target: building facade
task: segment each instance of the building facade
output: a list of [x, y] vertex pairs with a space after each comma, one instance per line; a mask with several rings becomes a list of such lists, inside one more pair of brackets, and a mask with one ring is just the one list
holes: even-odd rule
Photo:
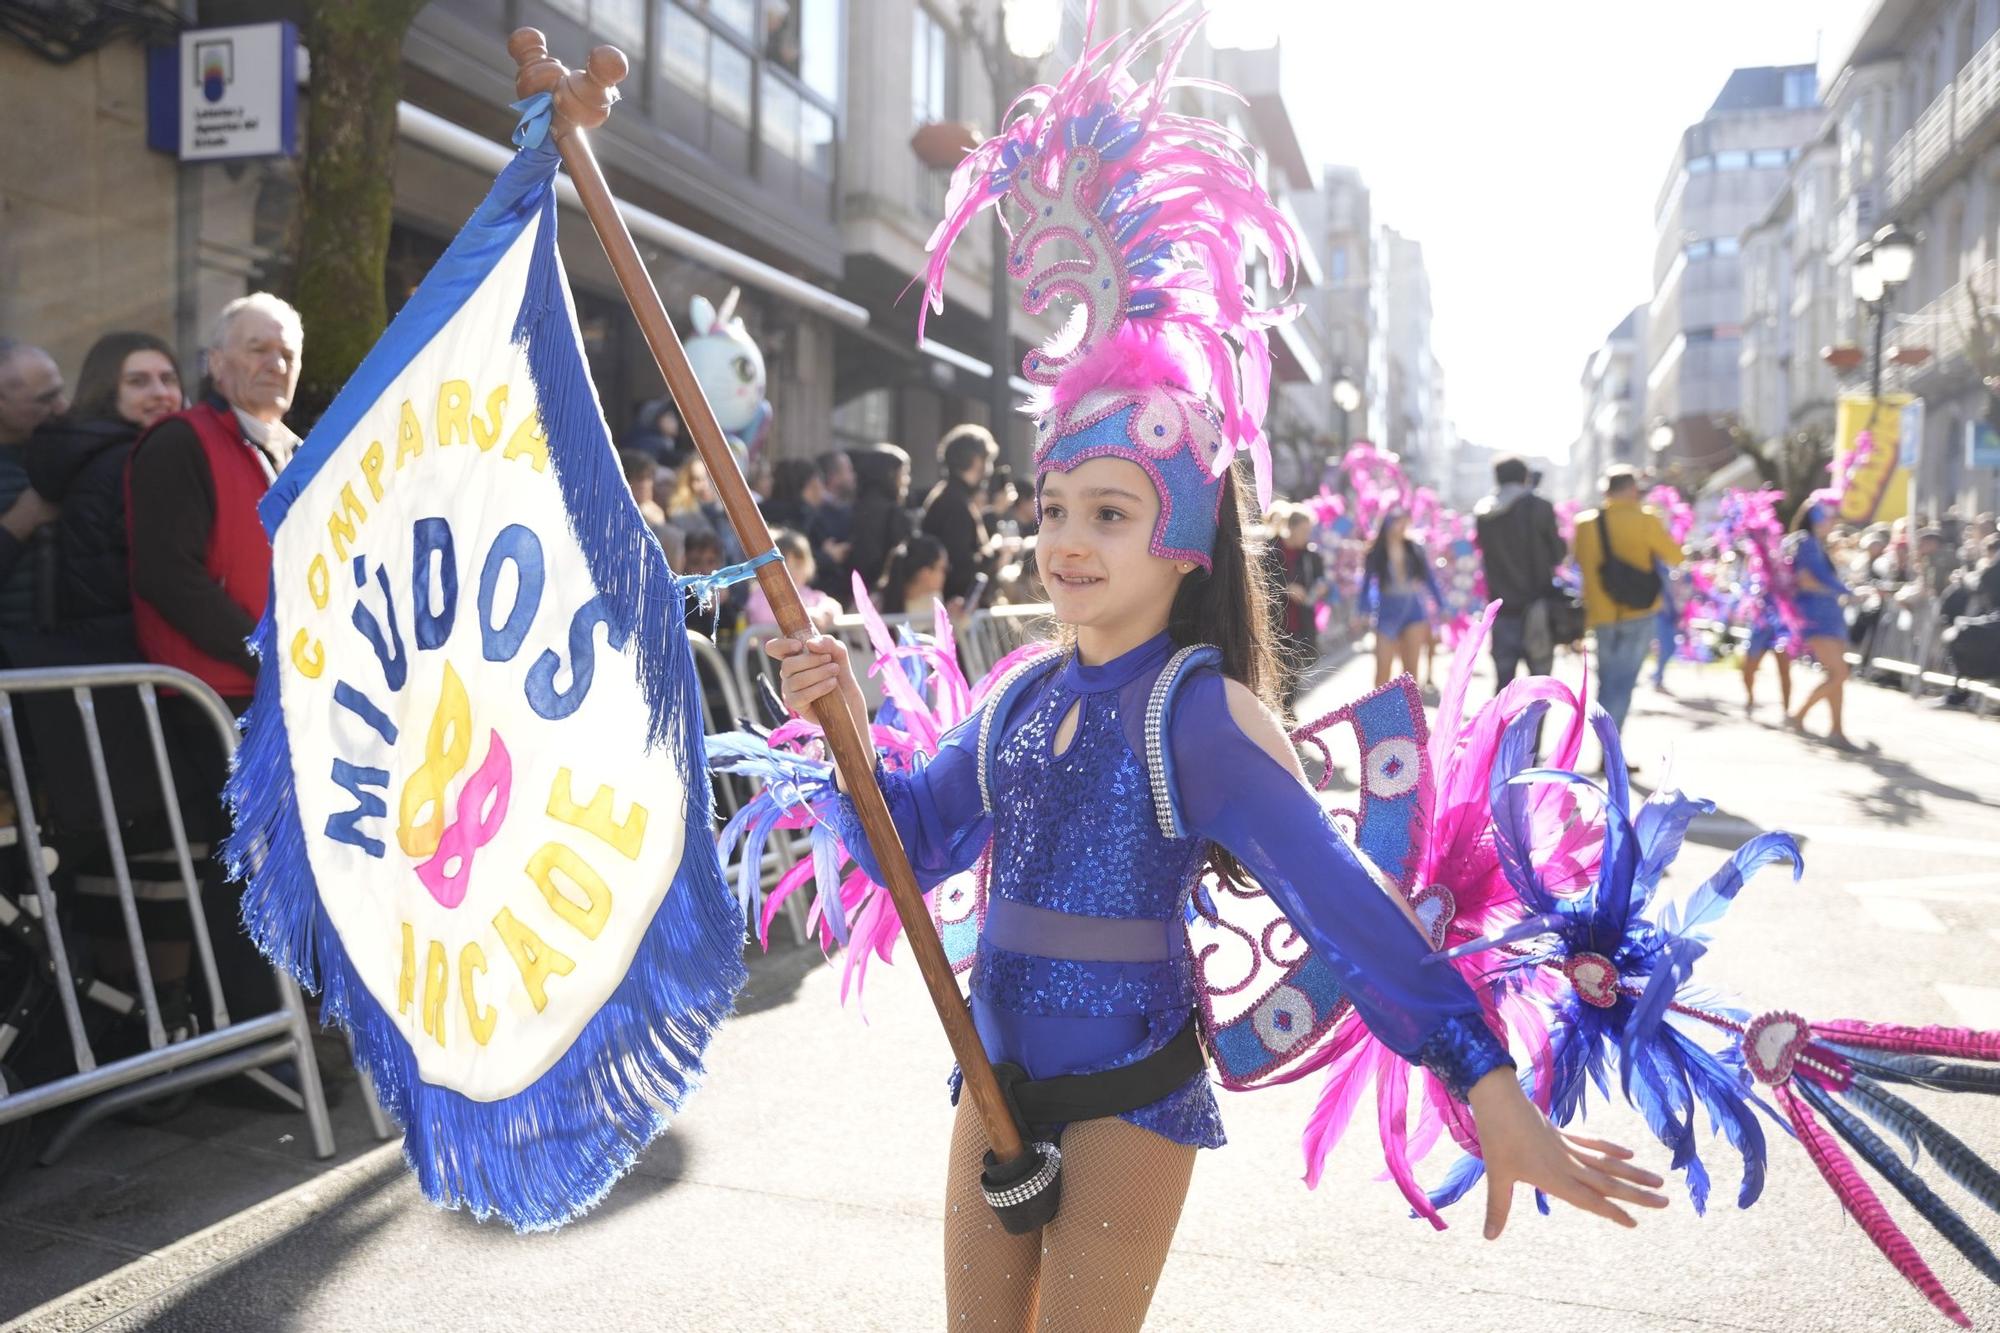
[[1613, 464], [1644, 466], [1648, 459], [1645, 393], [1647, 306], [1637, 306], [1611, 332], [1586, 361], [1580, 381], [1584, 417], [1577, 441], [1572, 445], [1565, 488], [1578, 498], [1596, 495], [1600, 475]]
[[1374, 332], [1370, 340], [1371, 366], [1368, 389], [1368, 416], [1370, 435], [1379, 446], [1399, 455], [1412, 476], [1424, 483], [1442, 479], [1449, 466], [1449, 437], [1443, 387], [1443, 371], [1433, 351], [1431, 289], [1421, 243], [1386, 225], [1378, 230], [1371, 273]]
[[1741, 244], [1744, 231], [1764, 218], [1787, 179], [1799, 149], [1819, 131], [1823, 119], [1812, 65], [1744, 68], [1734, 71], [1704, 118], [1683, 132], [1657, 201], [1652, 299], [1648, 311], [1647, 419], [1675, 427], [1674, 460], [1689, 473], [1709, 472], [1732, 456], [1727, 430], [1742, 414], [1740, 359], [1744, 313]]
[[[543, 29], [555, 54], [575, 64], [598, 42], [620, 45], [632, 63], [616, 113], [592, 140], [671, 317], [684, 322], [696, 294], [719, 304], [733, 286], [742, 290], [738, 310], [766, 358], [774, 417], [766, 448], [776, 456], [820, 448], [834, 401], [836, 332], [866, 327], [867, 310], [833, 292], [844, 262], [838, 216], [845, 0], [666, 0], [650, 5], [618, 0], [434, 0], [419, 13], [405, 41], [387, 292], [392, 313], [416, 286], [490, 185], [516, 116], [507, 35], [521, 24]], [[147, 149], [145, 44], [175, 41], [175, 24], [120, 31], [79, 59], [59, 63], [36, 42], [33, 15], [25, 15], [16, 42], [0, 42], [0, 79], [15, 93], [64, 112], [0, 149], [0, 203], [8, 217], [0, 292], [0, 329], [47, 345], [72, 375], [91, 341], [109, 329], [142, 328], [174, 342], [192, 376], [208, 321], [228, 300], [256, 288], [289, 291], [301, 178], [296, 158], [189, 164]], [[597, 241], [578, 212], [564, 210], [560, 241], [593, 374], [615, 437], [622, 437], [638, 404], [665, 391]], [[297, 4], [203, 0], [182, 7], [195, 27], [300, 18]]]
[[1822, 350], [1843, 339], [1837, 284], [1844, 272], [1832, 259], [1840, 219], [1840, 153], [1836, 121], [1830, 116], [1821, 134], [1799, 151], [1790, 173], [1767, 213], [1745, 230], [1740, 241], [1744, 314], [1740, 358], [1740, 423], [1759, 442], [1805, 431], [1831, 432], [1838, 381], [1822, 356]]
[[[499, 170], [515, 118], [509, 32], [531, 24], [573, 65], [596, 43], [618, 44], [632, 62], [617, 110], [592, 141], [672, 318], [683, 322], [696, 295], [719, 305], [730, 289], [766, 360], [773, 416], [764, 451], [773, 458], [887, 440], [910, 450], [916, 489], [933, 479], [935, 442], [949, 426], [990, 417], [992, 228], [981, 222], [955, 247], [942, 309], [917, 339], [918, 293], [909, 290], [943, 209], [949, 170], [925, 165], [912, 145], [920, 126], [957, 123], [991, 134], [997, 107], [980, 46], [960, 4], [927, 0], [431, 0], [406, 37], [387, 290], [392, 313], [429, 269]], [[140, 328], [168, 337], [193, 368], [206, 323], [225, 302], [254, 288], [289, 291], [300, 198], [298, 159], [186, 164], [146, 148], [146, 45], [174, 42], [179, 24], [165, 7], [155, 22], [121, 31], [78, 60], [28, 40], [0, 42], [0, 78], [13, 93], [51, 111], [46, 125], [1, 145], [0, 332], [48, 345], [73, 376], [89, 343], [107, 329]], [[615, 435], [623, 437], [638, 405], [665, 392], [596, 240], [578, 212], [563, 211], [561, 243], [595, 380]], [[1184, 56], [1182, 73], [1239, 87], [1244, 103], [1196, 88], [1179, 93], [1184, 108], [1222, 119], [1253, 146], [1264, 181], [1277, 198], [1315, 186], [1279, 89], [1279, 50], [1218, 51], [1199, 39]], [[1318, 402], [1329, 335], [1314, 314], [1273, 337], [1279, 428], [1315, 465], [1330, 414]], [[301, 18], [296, 0], [188, 0], [185, 23], [208, 26]], [[1037, 72], [1052, 77], [1081, 52], [1086, 0], [1051, 0], [1061, 7], [1060, 41]], [[1019, 359], [1055, 326], [1022, 313], [1010, 289], [1008, 378], [1019, 396]], [[1145, 27], [1167, 7], [1166, 0], [1103, 0], [1099, 33]], [[1026, 470], [1033, 431], [1019, 414], [1000, 426], [1009, 462]], [[971, 20], [990, 43], [1001, 42], [1000, 0], [976, 0]], [[1323, 273], [1311, 243], [1296, 290], [1313, 292]], [[1271, 274], [1251, 272], [1250, 285], [1275, 298]]]
[[[2000, 4], [1993, 0], [1876, 1], [1831, 65], [1830, 95], [1840, 117], [1844, 205], [1873, 224], [1853, 227], [1856, 240], [1890, 220], [1917, 234], [1915, 264], [1908, 284], [1890, 295], [1888, 345], [1923, 351], [1892, 360], [1885, 374], [1886, 387], [1915, 393], [1925, 401], [1923, 440], [1904, 447], [1913, 468], [1913, 505], [1926, 516], [2000, 506], [2000, 468], [1976, 466], [1968, 448], [1968, 431], [1996, 417], [1988, 383], [2000, 374]], [[1844, 280], [1844, 324], [1854, 342], [1868, 346], [1868, 322]], [[1830, 262], [1851, 260], [1836, 243]]]

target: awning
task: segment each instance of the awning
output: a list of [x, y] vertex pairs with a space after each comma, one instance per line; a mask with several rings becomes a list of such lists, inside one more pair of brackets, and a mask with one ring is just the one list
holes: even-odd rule
[[[886, 333], [879, 323], [835, 340], [839, 365], [835, 378], [849, 394], [900, 383], [926, 382], [930, 388], [971, 396], [986, 396], [991, 373], [990, 363], [933, 338], [906, 341]], [[1023, 397], [1035, 387], [1018, 375], [1009, 377], [1010, 390]]]
[[[810, 282], [754, 258], [694, 230], [622, 200], [618, 210], [635, 239], [650, 242], [707, 265], [743, 283], [778, 295], [798, 306], [851, 328], [863, 328], [870, 322], [867, 309]], [[404, 138], [466, 164], [496, 175], [514, 159], [513, 147], [488, 139], [408, 102], [397, 103], [398, 131]], [[567, 207], [581, 209], [579, 197], [567, 175], [557, 175], [557, 198]]]
[[1270, 342], [1273, 365], [1273, 379], [1278, 382], [1318, 384], [1323, 376], [1323, 368], [1303, 334], [1298, 330], [1296, 321], [1286, 321], [1275, 326], [1275, 336]]
[[[924, 338], [917, 345], [919, 351], [940, 361], [983, 379], [991, 380], [992, 370], [990, 362], [976, 358], [930, 338]], [[1009, 376], [1009, 386], [1016, 394], [1025, 396], [1033, 391], [1034, 386], [1019, 376]]]
[[1699, 493], [1704, 496], [1721, 494], [1732, 488], [1748, 488], [1757, 485], [1760, 475], [1754, 461], [1746, 456], [1740, 456], [1724, 465], [1707, 477]]

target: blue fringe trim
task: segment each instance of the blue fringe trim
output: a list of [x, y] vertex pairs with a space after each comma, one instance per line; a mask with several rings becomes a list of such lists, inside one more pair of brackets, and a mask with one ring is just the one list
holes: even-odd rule
[[748, 976], [742, 960], [743, 917], [714, 851], [698, 682], [686, 638], [677, 581], [633, 509], [563, 299], [555, 256], [553, 199], [545, 181], [533, 268], [514, 337], [526, 346], [556, 479], [595, 584], [625, 615], [649, 713], [648, 746], [660, 746], [685, 777], [687, 831], [680, 867], [620, 984], [557, 1063], [531, 1086], [512, 1097], [484, 1103], [422, 1080], [401, 1026], [366, 989], [320, 900], [299, 819], [289, 741], [279, 701], [281, 658], [273, 597], [250, 645], [264, 664], [226, 795], [237, 823], [224, 851], [231, 875], [244, 881], [243, 923], [268, 956], [322, 996], [322, 1019], [346, 1027], [386, 1109], [406, 1127], [405, 1154], [428, 1199], [482, 1218], [498, 1215], [522, 1232], [555, 1228], [597, 1204], [663, 1129], [699, 1080], [703, 1052]]

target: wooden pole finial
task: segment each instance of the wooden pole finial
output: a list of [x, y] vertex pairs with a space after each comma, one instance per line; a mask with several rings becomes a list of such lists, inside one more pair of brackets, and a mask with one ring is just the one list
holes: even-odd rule
[[507, 48], [517, 63], [516, 97], [524, 99], [547, 91], [554, 99], [554, 133], [559, 137], [573, 129], [595, 129], [604, 123], [618, 97], [617, 86], [630, 74], [629, 60], [617, 46], [600, 45], [591, 52], [584, 70], [571, 71], [548, 53], [545, 35], [538, 29], [524, 26], [510, 35]]
[[548, 53], [545, 36], [539, 29], [524, 27], [512, 32], [507, 44], [509, 52], [517, 63], [516, 96], [522, 99], [553, 89], [568, 70]]

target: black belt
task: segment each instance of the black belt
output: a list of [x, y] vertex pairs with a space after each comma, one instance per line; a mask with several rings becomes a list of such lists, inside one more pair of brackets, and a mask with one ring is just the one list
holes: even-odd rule
[[1024, 1127], [1044, 1126], [1121, 1115], [1149, 1105], [1173, 1093], [1207, 1068], [1195, 1018], [1191, 1017], [1178, 1034], [1158, 1050], [1136, 1062], [1093, 1073], [1061, 1075], [1044, 1079], [1029, 1079], [1021, 1065], [1003, 1062], [993, 1066], [1003, 1094]]

